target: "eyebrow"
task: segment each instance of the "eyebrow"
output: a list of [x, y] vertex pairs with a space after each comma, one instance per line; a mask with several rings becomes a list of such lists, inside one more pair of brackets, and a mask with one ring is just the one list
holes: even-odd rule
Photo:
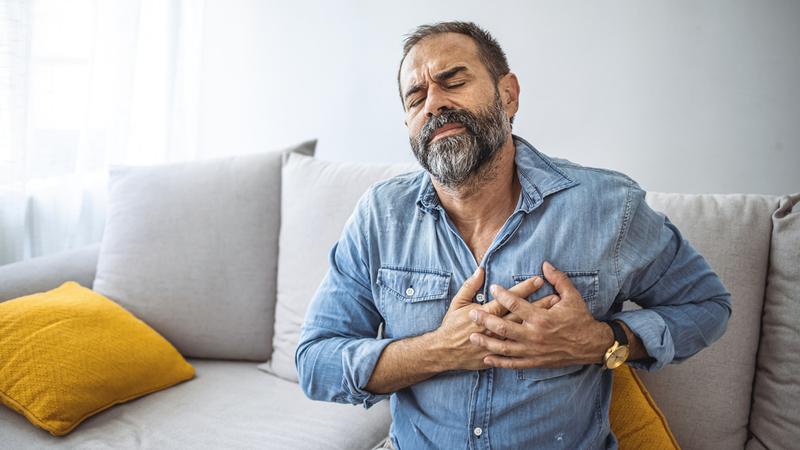
[[[434, 80], [438, 83], [445, 81], [453, 77], [460, 72], [468, 70], [466, 66], [456, 66], [452, 68], [434, 75]], [[410, 96], [419, 91], [423, 89], [424, 84], [414, 84], [407, 90], [403, 99], [407, 101]]]
[[457, 66], [439, 73], [435, 75], [434, 74], [434, 78], [437, 82], [441, 82], [451, 78], [460, 72], [468, 70], [466, 66]]

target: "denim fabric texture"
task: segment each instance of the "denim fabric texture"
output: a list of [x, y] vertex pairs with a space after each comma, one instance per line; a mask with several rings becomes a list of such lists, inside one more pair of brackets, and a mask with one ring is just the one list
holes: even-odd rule
[[[521, 138], [514, 136], [516, 169], [522, 188], [517, 206], [491, 244], [482, 261], [477, 262], [441, 204], [427, 172], [420, 170], [375, 183], [361, 198], [328, 256], [329, 268], [310, 305], [295, 356], [301, 387], [311, 399], [363, 405], [366, 409], [388, 397], [393, 420], [390, 435], [397, 450], [445, 448], [490, 449], [552, 448], [613, 449], [619, 445], [609, 426], [608, 413], [613, 373], [596, 364], [550, 368], [455, 370], [445, 372], [390, 394], [374, 394], [364, 389], [384, 348], [392, 341], [431, 332], [440, 325], [453, 295], [479, 264], [485, 268], [484, 302], [492, 300], [487, 288], [494, 282], [508, 288], [532, 275], [540, 275], [545, 259], [570, 276], [596, 320], [621, 319], [641, 339], [650, 357], [629, 364], [647, 371], [685, 360], [723, 335], [731, 312], [730, 295], [706, 261], [663, 214], [654, 211], [645, 203], [645, 193], [635, 181], [618, 172], [581, 166], [563, 159], [548, 157]], [[527, 300], [532, 301], [554, 291], [547, 283]], [[623, 302], [631, 300], [642, 309], [622, 311]]]

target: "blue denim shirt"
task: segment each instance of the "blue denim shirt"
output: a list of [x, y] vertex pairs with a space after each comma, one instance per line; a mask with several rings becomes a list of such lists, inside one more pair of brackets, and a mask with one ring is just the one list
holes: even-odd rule
[[[613, 373], [597, 364], [550, 368], [462, 370], [448, 371], [388, 395], [364, 390], [383, 349], [392, 341], [426, 333], [439, 327], [453, 295], [478, 264], [438, 199], [428, 173], [420, 169], [374, 184], [361, 198], [329, 254], [329, 269], [310, 304], [295, 357], [301, 387], [311, 399], [370, 406], [388, 397], [393, 420], [390, 434], [396, 449], [460, 448], [481, 449], [564, 448], [572, 449], [617, 448], [617, 441], [610, 429], [608, 415]], [[669, 363], [683, 361], [723, 335], [731, 310], [729, 293], [704, 259], [664, 215], [653, 211], [645, 202], [645, 193], [636, 182], [620, 173], [583, 166], [544, 155], [514, 135], [516, 169], [522, 188], [516, 209], [502, 227], [479, 264], [485, 268], [484, 302], [491, 300], [487, 288], [494, 282], [507, 288], [533, 275], [540, 275], [544, 259], [568, 274], [597, 320], [622, 319], [641, 340], [650, 357], [629, 364], [650, 371]], [[554, 292], [547, 282], [529, 301]], [[636, 302], [642, 309], [622, 311], [623, 301]], [[382, 337], [377, 333], [384, 322]]]

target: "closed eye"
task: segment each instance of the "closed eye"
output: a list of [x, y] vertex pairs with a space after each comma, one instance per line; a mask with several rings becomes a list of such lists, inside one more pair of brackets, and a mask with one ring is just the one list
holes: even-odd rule
[[[448, 89], [456, 89], [456, 88], [464, 86], [466, 83], [466, 81], [462, 81], [462, 82], [450, 84], [446, 86], [444, 86]], [[422, 97], [410, 103], [408, 107], [411, 108], [418, 106], [424, 99], [424, 97]]]

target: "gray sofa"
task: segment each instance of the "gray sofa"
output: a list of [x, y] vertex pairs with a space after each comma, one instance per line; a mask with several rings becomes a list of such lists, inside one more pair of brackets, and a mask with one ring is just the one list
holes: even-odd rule
[[[689, 360], [651, 373], [639, 372], [684, 449], [791, 448], [800, 443], [800, 395], [798, 347], [800, 343], [800, 212], [796, 207], [800, 194], [782, 197], [755, 195], [693, 195], [649, 193], [648, 204], [667, 215], [709, 261], [733, 295], [733, 312], [726, 334], [716, 343]], [[387, 435], [391, 420], [387, 401], [369, 408], [308, 400], [294, 381], [260, 369], [270, 370], [271, 361], [236, 358], [186, 358], [196, 369], [196, 379], [113, 407], [90, 418], [65, 437], [53, 437], [8, 408], [0, 407], [0, 448], [188, 448], [369, 449]], [[305, 155], [291, 155], [278, 175], [286, 177], [288, 160], [302, 164], [300, 168], [267, 194], [278, 200], [281, 226], [270, 237], [280, 244], [272, 265], [271, 303], [301, 277], [301, 295], [310, 297], [327, 269], [327, 254], [360, 194], [374, 181], [415, 168], [409, 165], [390, 165], [324, 162]], [[0, 267], [0, 301], [53, 288], [70, 279], [90, 288], [95, 281], [101, 242], [84, 248]], [[307, 266], [302, 275], [285, 271], [297, 272], [283, 257]], [[286, 325], [275, 325], [275, 334], [286, 333]], [[299, 183], [298, 173], [317, 181]]]

